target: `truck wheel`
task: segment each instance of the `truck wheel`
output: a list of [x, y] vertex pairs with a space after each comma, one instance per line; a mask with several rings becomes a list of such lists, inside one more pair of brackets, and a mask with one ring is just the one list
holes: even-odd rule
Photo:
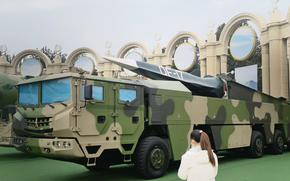
[[252, 133], [251, 142], [249, 150], [250, 156], [254, 158], [258, 158], [263, 156], [264, 150], [264, 139], [262, 133], [258, 131], [253, 131]]
[[142, 177], [148, 179], [150, 179], [160, 177], [165, 174], [168, 168], [169, 164], [169, 152], [165, 141], [162, 139], [158, 137], [152, 136], [153, 137], [149, 137], [142, 139], [136, 151], [135, 166], [137, 170]]
[[285, 144], [283, 135], [281, 131], [279, 130], [275, 130], [275, 132], [273, 138], [273, 144], [271, 145], [271, 149], [272, 153], [277, 154], [282, 154], [284, 150], [284, 144]]

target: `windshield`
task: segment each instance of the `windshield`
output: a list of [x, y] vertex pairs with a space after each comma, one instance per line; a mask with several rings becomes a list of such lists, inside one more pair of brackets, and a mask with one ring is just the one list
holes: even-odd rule
[[24, 105], [34, 105], [32, 106], [38, 105], [38, 96], [39, 88], [38, 83], [34, 83], [32, 84], [28, 84], [20, 85], [19, 88], [19, 104]]
[[70, 78], [67, 78], [63, 79], [51, 80], [42, 82], [42, 104], [49, 104], [59, 102], [66, 102], [70, 100], [71, 96], [71, 80]]

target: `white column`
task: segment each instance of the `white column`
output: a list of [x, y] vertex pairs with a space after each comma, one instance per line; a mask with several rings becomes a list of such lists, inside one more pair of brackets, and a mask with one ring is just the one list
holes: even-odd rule
[[270, 78], [270, 95], [271, 95], [275, 97], [283, 97], [288, 98], [288, 67], [286, 59], [286, 54], [285, 41], [284, 44], [282, 39], [274, 39], [269, 42], [269, 52], [270, 58], [269, 62]]
[[267, 44], [268, 45], [264, 45], [261, 47], [262, 57], [262, 92], [268, 94], [270, 94], [270, 76], [269, 72], [270, 74], [269, 65], [269, 45]]
[[227, 71], [227, 55], [224, 55], [220, 56], [221, 69], [221, 73], [225, 73], [226, 75]]
[[206, 65], [207, 75], [210, 75], [215, 76], [215, 68], [216, 60], [214, 56], [207, 56], [206, 61]]
[[288, 94], [289, 96], [288, 89], [289, 86], [288, 82], [289, 72], [288, 68], [287, 53], [287, 41], [288, 40], [284, 39], [282, 40], [281, 41], [281, 46], [280, 50], [281, 60], [281, 96], [288, 99]]
[[[290, 37], [288, 37], [287, 42], [287, 52], [285, 53], [287, 53], [288, 67], [288, 71], [290, 71]], [[288, 73], [288, 100], [290, 98], [290, 94], [289, 96], [290, 90], [290, 81], [289, 83], [290, 79], [290, 73]]]
[[217, 56], [216, 58], [216, 62], [215, 69], [216, 67], [215, 71], [216, 76], [217, 74], [221, 74], [221, 57]]
[[200, 71], [201, 75], [199, 76], [204, 77], [206, 74], [207, 76], [206, 69], [206, 59], [201, 59], [200, 62]]
[[281, 89], [281, 75], [280, 77], [281, 68], [280, 64], [281, 64], [280, 58], [279, 49], [281, 46], [281, 42], [278, 40], [273, 40], [269, 42], [269, 53], [270, 57], [269, 61], [270, 69], [270, 95], [274, 96], [275, 97], [280, 97]]

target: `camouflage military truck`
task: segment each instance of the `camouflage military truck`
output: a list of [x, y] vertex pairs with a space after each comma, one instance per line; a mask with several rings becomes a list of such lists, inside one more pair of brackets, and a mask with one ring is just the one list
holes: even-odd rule
[[15, 112], [15, 106], [17, 99], [17, 91], [15, 86], [20, 78], [12, 75], [8, 76], [4, 74], [0, 73], [0, 145], [3, 146], [11, 146], [12, 144], [12, 135], [13, 137], [12, 126], [13, 115]]
[[[214, 93], [209, 96], [202, 95], [210, 93], [205, 91], [193, 91], [194, 87], [189, 88], [180, 81], [168, 80], [124, 80], [107, 78], [75, 73], [61, 73], [63, 74], [48, 75], [23, 81], [18, 84], [18, 103], [13, 126], [18, 138], [13, 141], [19, 150], [40, 155], [51, 158], [75, 162], [82, 164], [91, 170], [96, 170], [123, 163], [134, 163], [139, 173], [145, 178], [153, 178], [162, 176], [167, 170], [170, 161], [180, 160], [181, 156], [189, 147], [190, 143], [189, 136], [193, 128], [200, 128], [209, 134], [213, 147], [216, 151], [240, 148], [247, 148], [253, 157], [262, 157], [265, 146], [271, 147], [274, 153], [282, 153], [286, 142], [290, 140], [290, 126], [289, 121], [290, 105], [283, 101], [258, 92], [233, 82], [216, 86], [218, 90], [222, 87], [227, 93], [221, 97]], [[159, 67], [161, 75], [167, 72], [167, 76], [178, 76], [185, 79], [187, 75], [176, 70]], [[212, 82], [213, 78], [207, 79], [196, 79], [196, 89], [208, 86], [203, 82]], [[218, 82], [223, 83], [221, 79], [215, 78]]]

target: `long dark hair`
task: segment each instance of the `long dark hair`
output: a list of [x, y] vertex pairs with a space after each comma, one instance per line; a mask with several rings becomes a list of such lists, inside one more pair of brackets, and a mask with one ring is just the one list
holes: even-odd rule
[[215, 160], [211, 146], [211, 144], [209, 138], [207, 134], [201, 130], [200, 130], [197, 129], [193, 130], [190, 136], [190, 138], [198, 143], [200, 143], [201, 149], [203, 150], [207, 150], [210, 163], [214, 166], [216, 165]]

